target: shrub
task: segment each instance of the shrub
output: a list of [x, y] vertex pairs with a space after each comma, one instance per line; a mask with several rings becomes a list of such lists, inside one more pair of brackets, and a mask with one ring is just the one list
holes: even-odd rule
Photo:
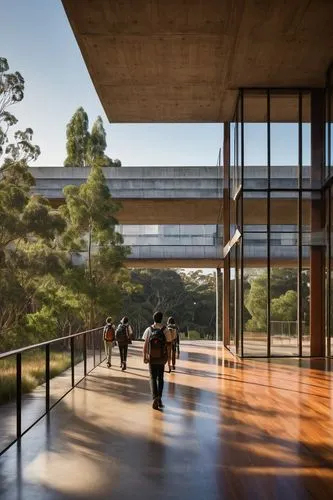
[[[45, 382], [45, 354], [42, 350], [37, 352], [26, 354], [22, 356], [22, 393], [26, 393], [30, 392], [38, 386]], [[11, 358], [0, 361], [0, 404], [8, 402], [16, 398], [16, 359], [12, 356]], [[67, 369], [70, 365], [70, 355], [66, 352], [55, 352], [50, 354], [50, 377], [52, 378], [58, 375]]]

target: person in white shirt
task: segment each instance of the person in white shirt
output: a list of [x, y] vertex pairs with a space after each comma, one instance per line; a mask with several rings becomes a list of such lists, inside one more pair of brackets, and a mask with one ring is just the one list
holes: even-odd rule
[[113, 322], [111, 317], [106, 318], [106, 323], [103, 330], [103, 336], [105, 349], [105, 353], [107, 361], [107, 365], [109, 369], [111, 366], [111, 362], [112, 350], [115, 345], [115, 326]]

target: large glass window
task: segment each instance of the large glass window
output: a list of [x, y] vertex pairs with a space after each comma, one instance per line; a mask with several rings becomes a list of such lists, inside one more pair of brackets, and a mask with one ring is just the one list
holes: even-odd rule
[[268, 336], [267, 323], [267, 293], [268, 289], [267, 270], [267, 232], [244, 232], [242, 240], [244, 261], [243, 282], [243, 292], [244, 296], [243, 311], [243, 350], [244, 356], [267, 356], [267, 340]]
[[[233, 341], [237, 345], [239, 339], [238, 352], [246, 356], [310, 356], [310, 262], [313, 245], [318, 245], [319, 230], [312, 234], [314, 201], [320, 196], [317, 185], [311, 184], [311, 92], [304, 90], [259, 90], [242, 90], [238, 101], [234, 129], [234, 162], [243, 167], [240, 176], [244, 181], [240, 189], [237, 203], [231, 203], [231, 230], [239, 229], [242, 236], [240, 245], [232, 251], [231, 287], [232, 329]], [[333, 310], [331, 303], [333, 273], [330, 262], [332, 258], [327, 254], [327, 276], [330, 310]], [[328, 328], [333, 329], [333, 312]]]

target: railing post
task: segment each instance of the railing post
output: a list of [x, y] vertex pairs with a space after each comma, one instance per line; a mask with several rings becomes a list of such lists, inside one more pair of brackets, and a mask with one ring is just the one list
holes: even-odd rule
[[[56, 404], [68, 393], [75, 387], [75, 338], [80, 339], [80, 349], [81, 347], [81, 339], [83, 336], [83, 346], [84, 374], [86, 377], [88, 370], [88, 354], [93, 347], [94, 366], [96, 366], [96, 344], [95, 335], [92, 340], [90, 335], [98, 334], [100, 357], [102, 361], [103, 351], [103, 345], [102, 338], [100, 337], [102, 329], [98, 328], [87, 331], [72, 335], [55, 339], [12, 351], [0, 353], [0, 360], [10, 357], [14, 360], [16, 377], [14, 398], [16, 401], [16, 432], [14, 432], [16, 438], [6, 447], [0, 450], [0, 456], [10, 447], [16, 442], [20, 447], [21, 437], [43, 417], [49, 414], [51, 408]], [[44, 359], [45, 365], [45, 410], [40, 417], [35, 419], [31, 425], [22, 425], [22, 376], [23, 371], [22, 364], [22, 355], [35, 349], [39, 349], [42, 354], [44, 348], [45, 346], [45, 355]], [[52, 344], [59, 341], [66, 349], [67, 356], [68, 354], [68, 342], [70, 349], [71, 386], [68, 390], [52, 403], [50, 391], [51, 387], [51, 364]]]
[[99, 344], [100, 360], [100, 364], [102, 361], [102, 336], [100, 334], [101, 332], [99, 331], [98, 333], [99, 337], [98, 335], [99, 340]]
[[21, 353], [17, 353], [16, 356], [16, 413], [17, 411], [16, 420], [16, 434], [17, 440], [20, 440], [22, 431], [21, 430], [21, 417], [22, 395], [22, 360]]
[[45, 409], [47, 414], [49, 412], [50, 404], [50, 344], [46, 344], [45, 349], [45, 369], [46, 389], [46, 398], [45, 405], [46, 403]]
[[96, 332], [92, 332], [92, 336], [93, 352], [93, 363], [94, 369], [96, 365], [95, 352], [95, 335], [94, 333]]
[[84, 368], [84, 375], [86, 378], [87, 372], [87, 336], [86, 331], [83, 335], [83, 350]]
[[71, 359], [71, 378], [72, 388], [73, 388], [75, 384], [73, 383], [75, 382], [74, 377], [74, 337], [71, 337], [70, 340]]

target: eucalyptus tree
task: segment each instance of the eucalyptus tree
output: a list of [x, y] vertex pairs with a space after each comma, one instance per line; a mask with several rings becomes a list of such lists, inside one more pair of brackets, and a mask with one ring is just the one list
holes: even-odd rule
[[109, 167], [114, 166], [118, 167], [122, 165], [119, 159], [113, 160], [104, 153], [107, 147], [106, 134], [102, 119], [99, 115], [94, 123], [89, 133], [89, 122], [88, 115], [81, 106], [74, 114], [67, 125], [66, 132], [67, 141], [66, 144], [67, 156], [64, 162], [65, 166], [81, 167], [84, 166], [93, 166], [97, 161], [100, 166]]
[[28, 162], [37, 158], [40, 153], [39, 147], [31, 143], [33, 132], [29, 127], [24, 131], [12, 129], [17, 123], [15, 116], [9, 112], [8, 108], [20, 102], [24, 97], [25, 82], [20, 72], [10, 73], [6, 58], [0, 58], [0, 342], [8, 332], [17, 326], [31, 308], [41, 278], [49, 274], [60, 272], [64, 263], [63, 257], [56, 247], [56, 238], [65, 229], [65, 220], [50, 205], [48, 201], [39, 196], [33, 196], [30, 191], [34, 184], [34, 180], [28, 168]]
[[120, 167], [122, 163], [117, 159], [113, 160], [106, 155], [105, 152], [107, 146], [106, 137], [106, 133], [104, 127], [102, 117], [98, 116], [92, 127], [88, 144], [88, 158], [91, 166], [98, 160], [99, 160], [102, 166], [106, 166], [113, 167], [111, 166]]
[[96, 319], [96, 306], [105, 304], [105, 296], [109, 295], [108, 301], [111, 307], [118, 289], [116, 275], [121, 272], [128, 250], [123, 244], [122, 236], [116, 230], [117, 221], [116, 214], [120, 206], [112, 199], [100, 164], [96, 162], [92, 168], [86, 182], [79, 186], [70, 185], [64, 188], [64, 192], [66, 204], [62, 207], [62, 211], [68, 223], [68, 228], [63, 241], [71, 251], [77, 252], [79, 248], [86, 256], [84, 265], [87, 284], [84, 292], [89, 301], [89, 327], [94, 326]]
[[9, 72], [9, 65], [6, 58], [0, 57], [0, 160], [3, 164], [1, 168], [4, 170], [8, 161], [29, 161], [37, 159], [40, 153], [39, 147], [32, 144], [33, 131], [30, 127], [22, 131], [20, 130], [13, 131], [13, 142], [10, 142], [10, 136], [12, 129], [18, 122], [17, 118], [7, 110], [24, 99], [25, 82], [21, 74], [17, 71], [13, 73]]
[[105, 155], [105, 151], [107, 146], [106, 139], [106, 133], [103, 124], [102, 118], [99, 115], [93, 125], [88, 143], [87, 154], [90, 164], [92, 165], [97, 161], [95, 160], [100, 160], [108, 166], [111, 161], [111, 159]]
[[88, 115], [82, 107], [79, 107], [76, 111], [67, 125], [66, 130], [66, 136], [67, 140], [66, 144], [67, 156], [64, 162], [65, 167], [66, 166], [80, 167], [88, 165], [88, 155], [87, 155], [89, 140], [90, 140]]

